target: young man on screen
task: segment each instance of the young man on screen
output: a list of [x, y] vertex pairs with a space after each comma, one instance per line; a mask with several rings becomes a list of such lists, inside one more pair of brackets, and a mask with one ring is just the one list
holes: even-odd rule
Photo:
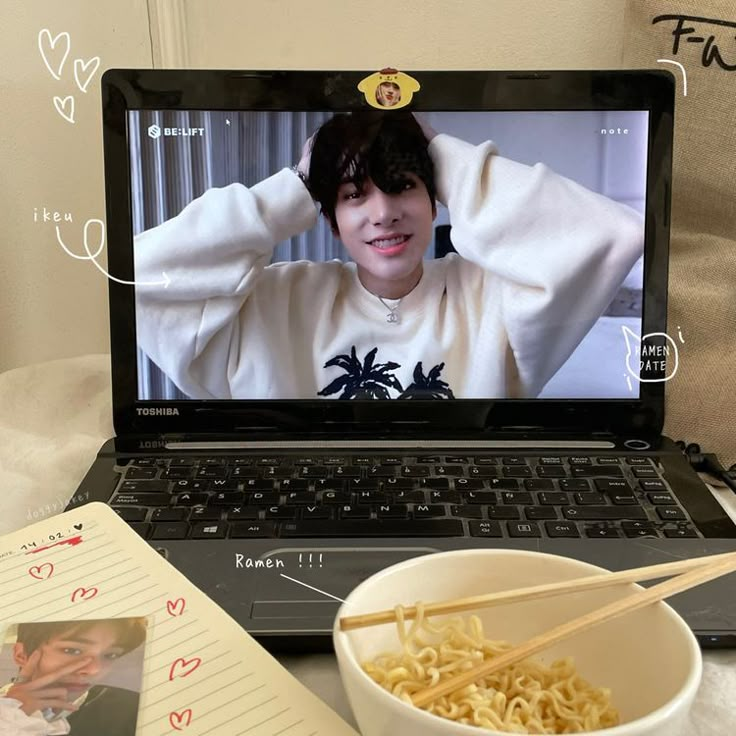
[[[163, 270], [172, 280], [167, 289], [142, 287], [136, 291], [139, 345], [184, 392], [194, 399], [364, 398], [398, 399], [535, 397], [582, 340], [609, 303], [643, 250], [643, 222], [635, 211], [553, 172], [541, 164], [531, 167], [500, 157], [491, 141], [475, 146], [421, 125], [410, 112], [368, 111], [334, 115], [310, 139], [296, 170], [285, 169], [248, 189], [239, 183], [206, 192], [174, 218], [136, 237], [136, 281], [155, 281]], [[313, 226], [317, 218], [315, 201], [354, 261], [270, 263], [274, 245]], [[435, 198], [449, 209], [455, 252], [441, 259], [425, 260], [436, 214]]]
[[130, 690], [101, 685], [117, 661], [145, 641], [146, 623], [145, 618], [123, 618], [119, 619], [34, 623], [19, 624], [12, 655], [19, 672], [11, 682], [0, 690], [0, 736], [55, 736], [65, 734], [72, 736], [91, 736], [103, 733], [107, 736], [133, 736], [136, 729], [139, 694]]

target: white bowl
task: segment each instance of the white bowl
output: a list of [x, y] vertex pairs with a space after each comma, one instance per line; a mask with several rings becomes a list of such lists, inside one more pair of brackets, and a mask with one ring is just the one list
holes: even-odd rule
[[[339, 627], [339, 618], [393, 608], [396, 604], [413, 605], [416, 601], [430, 602], [565, 580], [602, 572], [601, 568], [565, 557], [533, 552], [495, 549], [476, 549], [425, 555], [399, 563], [370, 577], [352, 591], [338, 611], [333, 633], [334, 646], [344, 687], [362, 736], [479, 736], [501, 732], [450, 721], [410, 705], [380, 687], [361, 669], [361, 663], [372, 659], [380, 653], [399, 649], [395, 623], [342, 632]], [[594, 686], [610, 688], [612, 703], [619, 713], [621, 725], [589, 733], [605, 736], [676, 736], [680, 734], [699, 685], [702, 672], [702, 659], [698, 642], [683, 619], [667, 604], [662, 601], [571, 637], [533, 657], [546, 664], [565, 656], [573, 656], [578, 673]], [[487, 638], [519, 643], [582, 614], [641, 589], [635, 584], [621, 584], [603, 589], [477, 610]]]

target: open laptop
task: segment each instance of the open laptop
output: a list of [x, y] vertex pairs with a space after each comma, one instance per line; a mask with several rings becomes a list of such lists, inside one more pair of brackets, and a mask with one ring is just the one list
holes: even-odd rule
[[[115, 438], [105, 444], [75, 497], [107, 502], [172, 563], [266, 645], [282, 649], [327, 648], [338, 602], [361, 580], [396, 561], [436, 551], [484, 546], [540, 550], [617, 569], [736, 550], [736, 529], [674, 442], [662, 436], [665, 381], [674, 370], [682, 336], [665, 334], [674, 83], [666, 71], [428, 72], [382, 71], [231, 71], [109, 70], [102, 79], [105, 162]], [[706, 647], [736, 645], [736, 601], [733, 574], [671, 599]]]

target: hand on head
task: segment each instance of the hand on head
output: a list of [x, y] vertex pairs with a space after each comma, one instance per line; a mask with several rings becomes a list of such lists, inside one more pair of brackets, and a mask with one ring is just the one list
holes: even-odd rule
[[[69, 700], [69, 689], [84, 685], [86, 681], [78, 677], [76, 673], [90, 663], [91, 658], [85, 658], [58, 668], [36, 678], [38, 666], [41, 656], [41, 649], [36, 649], [20, 669], [16, 682], [7, 692], [6, 697], [15, 699], [21, 702], [21, 708], [28, 716], [39, 710], [50, 708], [58, 710], [76, 711], [78, 707]], [[80, 697], [78, 692], [73, 699]]]

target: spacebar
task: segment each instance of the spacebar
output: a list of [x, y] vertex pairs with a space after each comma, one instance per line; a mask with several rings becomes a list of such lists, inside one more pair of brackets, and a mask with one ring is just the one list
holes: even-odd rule
[[389, 520], [358, 520], [324, 521], [320, 520], [284, 523], [281, 526], [280, 537], [286, 537], [431, 537], [464, 536], [462, 520], [457, 519]]

